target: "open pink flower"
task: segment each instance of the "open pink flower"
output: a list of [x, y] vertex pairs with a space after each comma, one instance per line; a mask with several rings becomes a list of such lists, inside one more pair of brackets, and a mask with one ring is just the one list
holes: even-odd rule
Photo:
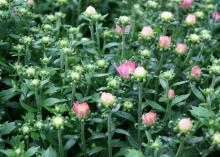
[[150, 112], [146, 113], [142, 115], [142, 119], [145, 124], [149, 126], [150, 125], [152, 125], [155, 121], [157, 117], [157, 114], [153, 112]]
[[123, 33], [123, 32], [122, 28], [118, 25], [115, 26], [115, 31], [119, 33]]
[[213, 19], [217, 21], [220, 21], [220, 12], [214, 12], [212, 15]]
[[186, 9], [191, 7], [193, 2], [193, 0], [183, 0], [181, 4], [181, 8]]
[[175, 49], [178, 54], [185, 54], [186, 53], [188, 48], [186, 44], [177, 43], [176, 48]]
[[191, 70], [191, 76], [197, 79], [199, 79], [201, 76], [201, 69], [198, 65], [194, 65]]
[[135, 69], [135, 62], [130, 61], [126, 61], [124, 62], [121, 64], [120, 64], [119, 68], [115, 63], [114, 66], [115, 68], [120, 75], [121, 77], [125, 78], [129, 78], [131, 73], [133, 73]]
[[161, 48], [165, 48], [165, 49], [169, 47], [171, 43], [171, 37], [167, 36], [160, 36], [159, 41], [159, 45]]
[[88, 103], [84, 102], [83, 103], [79, 103], [77, 100], [73, 105], [73, 110], [76, 114], [78, 117], [83, 118], [87, 116], [90, 112], [90, 109]]
[[121, 34], [122, 33], [127, 32], [125, 33], [129, 33], [132, 28], [132, 25], [130, 24], [126, 26], [125, 25], [124, 30], [121, 26], [117, 25], [115, 26], [115, 30], [116, 32]]

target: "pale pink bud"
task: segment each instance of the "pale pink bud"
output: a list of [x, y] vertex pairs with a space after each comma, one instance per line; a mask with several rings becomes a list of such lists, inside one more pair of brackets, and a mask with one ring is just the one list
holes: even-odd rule
[[142, 79], [146, 77], [147, 75], [147, 71], [143, 68], [145, 67], [137, 67], [135, 70], [133, 76], [134, 74], [134, 78], [138, 79]]
[[196, 22], [196, 16], [192, 14], [189, 14], [186, 18], [185, 22], [186, 20], [186, 24], [190, 25], [194, 25]]
[[87, 116], [90, 112], [90, 109], [88, 103], [84, 102], [83, 103], [79, 103], [77, 100], [73, 105], [73, 110], [78, 117], [83, 118]]
[[220, 21], [220, 12], [214, 12], [212, 15], [213, 19], [217, 21]]
[[193, 78], [199, 79], [201, 76], [201, 69], [198, 65], [194, 65], [191, 70], [191, 77], [195, 77]]
[[147, 27], [143, 27], [142, 32], [141, 30], [140, 36], [145, 39], [152, 37], [154, 32], [153, 33], [153, 29], [149, 26], [145, 26]]
[[179, 127], [180, 132], [185, 133], [186, 133], [192, 130], [193, 125], [192, 124], [192, 120], [191, 122], [190, 118], [184, 118], [180, 120], [178, 124], [178, 129]]
[[165, 49], [169, 47], [171, 43], [171, 37], [165, 36], [160, 36], [159, 41], [159, 45], [161, 48], [165, 48]]
[[101, 95], [100, 101], [102, 102], [100, 103], [107, 107], [111, 106], [112, 105], [116, 102], [115, 95], [114, 97], [111, 93], [107, 93], [103, 92]]
[[34, 4], [34, 0], [27, 0], [27, 2], [29, 5], [33, 5]]
[[177, 43], [176, 48], [175, 49], [178, 54], [185, 54], [186, 53], [188, 48], [186, 44]]
[[118, 25], [115, 26], [115, 31], [121, 34], [122, 32], [123, 34], [123, 32], [122, 28]]
[[86, 16], [91, 16], [97, 14], [96, 9], [94, 7], [90, 6], [86, 8], [85, 12], [84, 12]]
[[145, 124], [149, 126], [150, 125], [152, 125], [155, 121], [157, 117], [157, 114], [153, 112], [150, 112], [146, 113], [142, 115], [142, 119]]
[[132, 25], [130, 24], [126, 26], [125, 27], [125, 32], [129, 33], [132, 28]]
[[174, 90], [170, 88], [168, 91], [168, 97], [169, 99], [173, 99], [175, 96], [175, 91]]
[[181, 4], [181, 8], [186, 9], [191, 7], [193, 2], [193, 0], [183, 0]]

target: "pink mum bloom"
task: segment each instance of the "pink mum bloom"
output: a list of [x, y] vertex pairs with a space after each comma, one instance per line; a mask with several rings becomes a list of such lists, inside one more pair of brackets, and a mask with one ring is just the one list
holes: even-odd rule
[[188, 48], [186, 44], [177, 43], [176, 48], [175, 49], [178, 54], [185, 54]]
[[193, 0], [183, 0], [181, 4], [181, 8], [186, 9], [192, 6]]
[[100, 99], [102, 104], [107, 105], [105, 106], [113, 105], [115, 102], [115, 98], [111, 93], [107, 93], [103, 92], [101, 95], [101, 98]]
[[135, 69], [135, 62], [130, 61], [126, 61], [121, 64], [120, 65], [118, 68], [116, 64], [114, 64], [114, 66], [115, 68], [120, 75], [122, 77], [129, 78], [131, 73], [133, 73]]
[[186, 18], [186, 23], [189, 25], [194, 25], [196, 22], [196, 16], [192, 14], [189, 14]]
[[115, 28], [116, 32], [120, 33], [124, 33], [123, 32], [122, 28], [118, 25], [116, 25]]
[[194, 65], [191, 70], [191, 76], [197, 79], [199, 79], [201, 76], [201, 69], [198, 65]]
[[165, 49], [169, 47], [171, 43], [171, 37], [165, 36], [160, 36], [159, 41], [159, 45], [161, 48], [165, 48]]
[[142, 119], [145, 124], [149, 126], [150, 125], [152, 125], [155, 121], [157, 117], [157, 114], [153, 112], [150, 112], [146, 113], [142, 115]]
[[126, 26], [125, 25], [125, 30], [126, 32], [130, 32], [131, 28], [132, 30], [132, 25], [130, 24]]
[[77, 100], [73, 105], [73, 110], [76, 114], [78, 117], [83, 118], [87, 116], [90, 112], [90, 109], [88, 103], [84, 102], [83, 103], [79, 103]]
[[214, 12], [212, 15], [213, 19], [217, 21], [220, 21], [220, 12]]
[[145, 28], [144, 26], [140, 34], [142, 38], [148, 38], [153, 36], [153, 30], [150, 26], [146, 26]]
[[181, 132], [185, 133], [191, 130], [193, 126], [192, 124], [192, 120], [191, 122], [190, 118], [184, 118], [180, 120], [178, 124], [178, 126]]
[[174, 90], [170, 88], [168, 91], [168, 97], [169, 99], [173, 99], [175, 95], [175, 91]]

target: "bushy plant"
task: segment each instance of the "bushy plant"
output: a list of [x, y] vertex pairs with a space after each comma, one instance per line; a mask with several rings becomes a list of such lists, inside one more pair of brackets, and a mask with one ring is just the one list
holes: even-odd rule
[[220, 140], [220, 54], [220, 4], [219, 0], [94, 0], [0, 0], [0, 66], [0, 157], [29, 157], [33, 156], [40, 157], [87, 157], [91, 156], [98, 157], [199, 157], [219, 156]]

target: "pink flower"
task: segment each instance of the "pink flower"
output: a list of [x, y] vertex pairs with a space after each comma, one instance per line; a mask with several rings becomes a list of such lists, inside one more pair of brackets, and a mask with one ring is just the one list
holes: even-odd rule
[[185, 20], [188, 25], [194, 25], [196, 22], [196, 16], [192, 14], [189, 14], [186, 18], [186, 20]]
[[84, 102], [83, 103], [79, 103], [77, 100], [73, 105], [73, 110], [76, 114], [78, 117], [83, 118], [87, 116], [90, 112], [90, 109], [88, 103]]
[[170, 88], [168, 91], [168, 97], [169, 99], [173, 99], [175, 96], [175, 91], [174, 90]]
[[125, 32], [128, 32], [129, 33], [132, 28], [132, 25], [130, 24], [126, 26], [125, 27]]
[[176, 48], [175, 49], [178, 54], [185, 54], [188, 48], [186, 44], [177, 43]]
[[118, 73], [119, 73], [121, 77], [125, 78], [129, 78], [131, 73], [133, 73], [135, 69], [135, 62], [127, 61], [123, 62], [125, 63], [120, 64], [120, 65], [118, 68], [116, 64], [114, 64], [114, 66]]
[[152, 37], [154, 32], [153, 33], [153, 29], [149, 26], [145, 26], [145, 28], [144, 26], [140, 34], [142, 38], [146, 39]]
[[199, 79], [201, 76], [201, 69], [198, 65], [194, 65], [191, 70], [191, 76], [197, 79]]
[[185, 133], [191, 130], [193, 125], [192, 124], [192, 120], [191, 122], [190, 118], [184, 118], [180, 120], [178, 124], [179, 130], [184, 133]]
[[214, 12], [212, 15], [213, 19], [217, 21], [220, 21], [220, 12]]
[[90, 6], [86, 8], [85, 12], [84, 12], [86, 16], [91, 16], [97, 14], [96, 9], [92, 6]]
[[100, 100], [102, 104], [106, 106], [110, 106], [114, 104], [116, 100], [115, 98], [116, 97], [111, 94], [112, 93], [107, 93], [103, 92], [101, 95], [101, 96]]
[[150, 125], [152, 125], [155, 121], [157, 117], [157, 114], [153, 112], [150, 112], [146, 113], [142, 115], [142, 119], [145, 124], [149, 126]]
[[181, 8], [186, 9], [192, 6], [193, 0], [183, 0], [181, 4]]
[[116, 25], [115, 28], [116, 32], [120, 33], [124, 33], [123, 32], [122, 28], [118, 25]]
[[159, 45], [161, 48], [165, 48], [165, 49], [169, 47], [171, 43], [171, 37], [165, 36], [160, 36], [159, 41]]
[[29, 5], [33, 5], [35, 3], [34, 0], [27, 0], [27, 2]]

